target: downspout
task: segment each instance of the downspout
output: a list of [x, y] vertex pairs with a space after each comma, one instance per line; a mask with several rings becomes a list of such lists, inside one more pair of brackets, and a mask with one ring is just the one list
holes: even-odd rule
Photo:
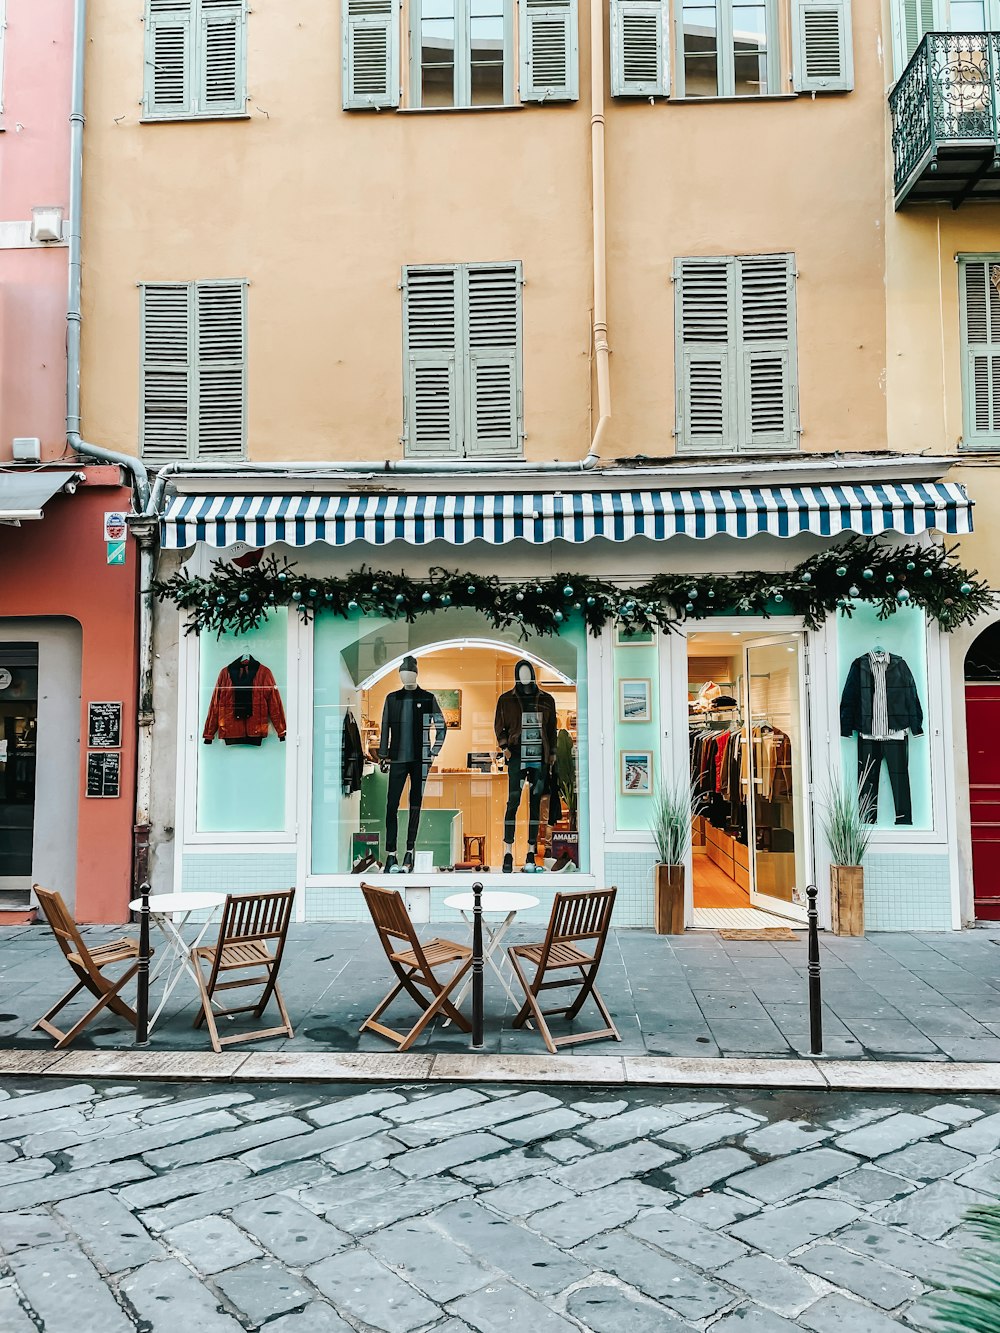
[[604, 9], [603, 0], [592, 0], [590, 7], [591, 21], [592, 185], [594, 290], [593, 295], [593, 342], [596, 365], [598, 409], [599, 417], [589, 450], [581, 465], [585, 469], [591, 469], [599, 463], [601, 441], [611, 415], [611, 405], [609, 349], [607, 338], [607, 259], [605, 165]]
[[82, 210], [85, 64], [87, 0], [74, 0], [74, 34], [70, 138], [68, 252], [66, 437], [68, 446], [84, 457], [122, 467], [132, 479], [134, 514], [130, 526], [139, 546], [138, 611], [138, 707], [136, 805], [133, 839], [133, 888], [148, 878], [148, 845], [152, 747], [152, 636], [153, 628], [152, 583], [157, 525], [133, 521], [150, 505], [150, 484], [147, 470], [139, 458], [86, 442], [81, 435], [82, 266]]

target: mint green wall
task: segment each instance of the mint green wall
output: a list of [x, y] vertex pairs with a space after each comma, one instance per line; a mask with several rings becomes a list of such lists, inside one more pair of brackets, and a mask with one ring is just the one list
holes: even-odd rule
[[[660, 744], [660, 703], [658, 695], [658, 644], [655, 636], [651, 644], [614, 645], [614, 684], [611, 704], [614, 720], [614, 772], [608, 775], [616, 792], [616, 824], [620, 831], [648, 831], [652, 810], [653, 795], [625, 795], [621, 789], [621, 756], [624, 751], [651, 751], [653, 755], [652, 779], [654, 786], [664, 776], [659, 770], [663, 750]], [[650, 722], [621, 722], [619, 714], [620, 680], [642, 678], [650, 680], [651, 718]]]
[[197, 828], [199, 832], [273, 832], [285, 830], [286, 762], [289, 749], [270, 729], [261, 746], [226, 746], [217, 736], [210, 746], [199, 742], [219, 672], [245, 650], [271, 670], [287, 713], [288, 703], [287, 678], [287, 610], [277, 608], [259, 628], [240, 635], [226, 634], [219, 639], [202, 634], [199, 644], [199, 690], [197, 788]]
[[[866, 603], [855, 603], [853, 616], [838, 615], [838, 706], [852, 661], [878, 645], [903, 658], [912, 672], [924, 715], [924, 735], [908, 737], [908, 751], [913, 821], [912, 826], [896, 826], [893, 800], [886, 767], [882, 764], [878, 803], [877, 827], [928, 830], [933, 827], [930, 763], [926, 646], [926, 624], [923, 612], [916, 608], [903, 607], [887, 620], [880, 620], [874, 607]], [[845, 775], [857, 775], [857, 736], [841, 739], [842, 768]]]

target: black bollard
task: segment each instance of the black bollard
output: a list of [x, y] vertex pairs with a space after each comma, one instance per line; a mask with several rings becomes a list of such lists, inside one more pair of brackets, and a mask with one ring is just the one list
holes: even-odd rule
[[473, 1049], [481, 1050], [484, 1045], [484, 968], [482, 912], [482, 882], [477, 881], [473, 883], [474, 906], [473, 933], [472, 988], [472, 1035], [471, 1044]]
[[817, 905], [818, 887], [811, 883], [806, 889], [808, 904], [808, 985], [810, 1020], [810, 1042], [812, 1055], [820, 1055], [823, 1051], [821, 978], [818, 930], [818, 916]]
[[149, 897], [150, 887], [148, 883], [143, 882], [140, 889], [141, 899], [139, 930], [139, 956], [138, 960], [135, 1046], [148, 1046], [149, 960]]

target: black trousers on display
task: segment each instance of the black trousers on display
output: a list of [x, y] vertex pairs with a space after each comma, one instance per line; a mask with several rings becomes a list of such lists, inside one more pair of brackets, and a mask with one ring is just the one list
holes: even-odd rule
[[900, 825], [912, 825], [911, 791], [908, 770], [908, 738], [889, 740], [869, 740], [859, 735], [858, 748], [859, 798], [863, 804], [868, 797], [871, 801], [870, 822], [874, 823], [877, 819], [878, 793], [883, 759], [886, 765], [895, 808], [895, 824]]
[[424, 784], [424, 767], [422, 758], [410, 761], [394, 761], [390, 762], [387, 796], [386, 821], [386, 852], [397, 851], [398, 823], [398, 808], [405, 784], [409, 778], [407, 849], [412, 850], [415, 846], [419, 825]]
[[522, 788], [525, 782], [529, 784], [529, 810], [528, 855], [533, 857], [538, 837], [541, 798], [544, 790], [543, 772], [541, 768], [521, 768], [519, 750], [513, 749], [508, 767], [508, 797], [504, 822], [504, 841], [508, 846], [514, 842], [517, 815], [522, 797]]

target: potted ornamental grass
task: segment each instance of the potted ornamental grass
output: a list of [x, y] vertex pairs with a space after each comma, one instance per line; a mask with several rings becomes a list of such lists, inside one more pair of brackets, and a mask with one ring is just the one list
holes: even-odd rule
[[691, 838], [692, 812], [692, 796], [689, 782], [685, 780], [671, 784], [658, 784], [654, 790], [650, 825], [658, 859], [654, 867], [654, 925], [657, 934], [682, 934], [685, 929], [685, 880], [684, 865]]
[[874, 800], [870, 795], [860, 796], [860, 788], [866, 786], [864, 773], [857, 785], [845, 776], [827, 792], [823, 805], [822, 827], [830, 851], [831, 929], [834, 934], [859, 936], [864, 934], [864, 874], [863, 863], [874, 829]]
[[988, 1204], [975, 1207], [967, 1212], [964, 1220], [968, 1231], [976, 1244], [956, 1257], [956, 1264], [941, 1276], [943, 1289], [924, 1297], [924, 1309], [935, 1318], [932, 1326], [942, 1333], [983, 1333], [1000, 1329], [1000, 1206]]

